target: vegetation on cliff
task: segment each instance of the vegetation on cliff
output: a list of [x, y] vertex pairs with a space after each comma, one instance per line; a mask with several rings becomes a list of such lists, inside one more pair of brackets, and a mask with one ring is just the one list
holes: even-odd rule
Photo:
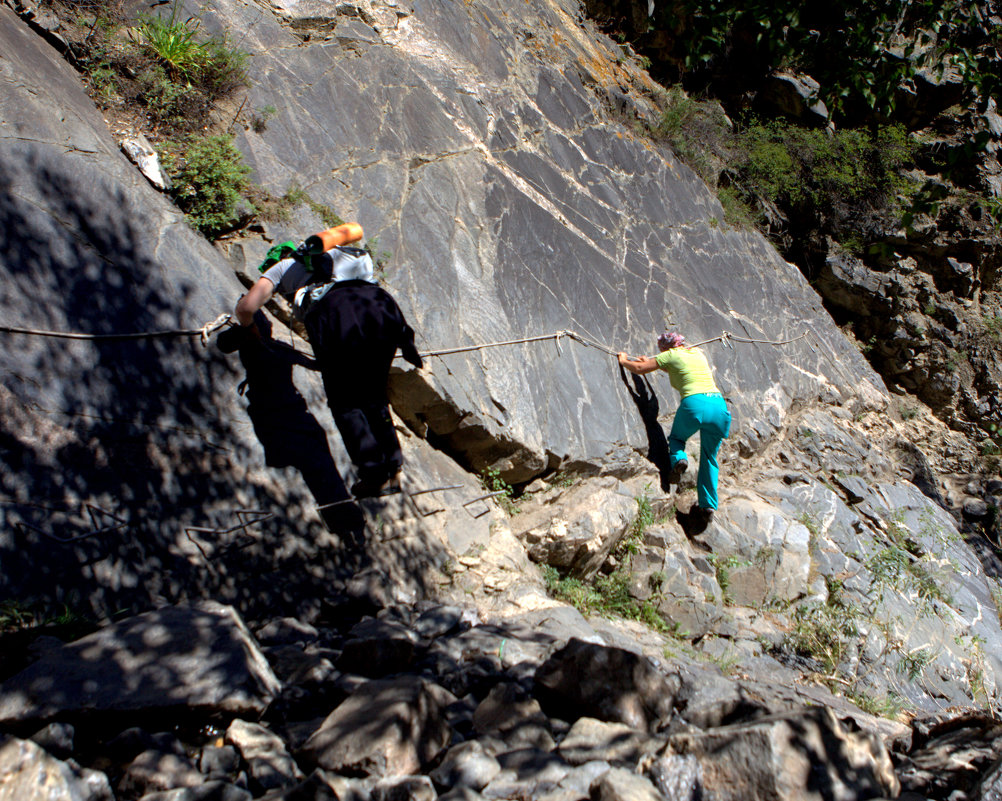
[[997, 112], [1002, 34], [997, 4], [991, 0], [970, 4], [887, 0], [865, 5], [837, 2], [821, 6], [793, 0], [778, 3], [680, 0], [652, 7], [632, 0], [589, 0], [589, 11], [613, 37], [631, 44], [655, 77], [671, 87], [658, 99], [663, 114], [649, 128], [718, 191], [728, 223], [760, 228], [817, 288], [831, 314], [852, 335], [891, 388], [915, 395], [942, 419], [980, 443], [982, 461], [956, 465], [957, 470], [995, 472], [1002, 428], [1002, 358], [994, 332], [1002, 315], [999, 275], [1002, 268], [1002, 171], [998, 155], [1002, 141], [1002, 119]]

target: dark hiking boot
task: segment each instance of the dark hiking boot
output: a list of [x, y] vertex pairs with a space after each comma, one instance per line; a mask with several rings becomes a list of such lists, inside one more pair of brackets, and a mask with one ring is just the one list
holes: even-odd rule
[[670, 469], [668, 480], [669, 484], [678, 484], [688, 468], [688, 462], [685, 460], [680, 460]]
[[355, 499], [374, 497], [378, 495], [382, 486], [381, 480], [370, 478], [360, 478], [351, 486], [351, 494]]
[[713, 518], [714, 510], [700, 507], [694, 505], [688, 512], [676, 511], [676, 518], [688, 538], [703, 533], [709, 525]]
[[401, 492], [399, 469], [390, 476], [383, 475], [378, 477], [364, 477], [355, 482], [350, 490], [354, 498], [368, 498], [394, 494]]

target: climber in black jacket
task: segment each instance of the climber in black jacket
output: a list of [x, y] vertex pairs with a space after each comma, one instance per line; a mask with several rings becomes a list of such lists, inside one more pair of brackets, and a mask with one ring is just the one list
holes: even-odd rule
[[398, 348], [407, 361], [419, 368], [424, 364], [414, 344], [414, 333], [393, 297], [374, 282], [371, 256], [356, 248], [342, 247], [311, 258], [309, 266], [296, 254], [273, 264], [236, 304], [235, 315], [248, 336], [253, 336], [254, 313], [267, 303], [276, 291], [290, 300], [304, 323], [321, 372], [331, 411], [348, 453], [358, 472], [358, 481], [351, 487], [354, 497], [375, 496], [395, 489], [402, 462], [401, 448], [390, 417], [387, 390], [388, 373]]

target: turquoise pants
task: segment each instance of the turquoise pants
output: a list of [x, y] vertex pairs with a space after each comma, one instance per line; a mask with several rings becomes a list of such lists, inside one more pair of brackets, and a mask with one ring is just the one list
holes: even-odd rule
[[674, 467], [677, 462], [687, 459], [685, 449], [686, 441], [698, 431], [700, 435], [700, 454], [697, 481], [698, 506], [705, 509], [716, 509], [718, 505], [717, 482], [719, 469], [717, 455], [722, 440], [728, 436], [731, 423], [731, 416], [724, 399], [719, 393], [692, 394], [682, 400], [675, 414], [669, 437], [670, 467]]

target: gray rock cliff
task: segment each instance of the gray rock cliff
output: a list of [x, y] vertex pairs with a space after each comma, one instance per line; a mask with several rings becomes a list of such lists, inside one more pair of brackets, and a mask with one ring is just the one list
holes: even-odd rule
[[[453, 488], [426, 496], [403, 496], [358, 508], [340, 505], [350, 473], [315, 374], [300, 365], [309, 347], [274, 319], [275, 346], [256, 362], [199, 346], [197, 330], [231, 309], [270, 241], [304, 237], [320, 224], [305, 204], [293, 221], [211, 247], [127, 160], [69, 66], [5, 6], [0, 9], [0, 206], [3, 345], [0, 589], [8, 597], [79, 605], [99, 615], [210, 596], [256, 619], [284, 612], [314, 619], [343, 589], [354, 604], [410, 603], [438, 592], [482, 604], [485, 614], [529, 626], [555, 623], [564, 639], [583, 627], [615, 648], [626, 635], [547, 599], [535, 563], [609, 576], [627, 560], [638, 575], [631, 589], [713, 658], [746, 660], [755, 679], [780, 669], [763, 644], [778, 647], [797, 623], [792, 605], [813, 603], [831, 614], [843, 592], [870, 616], [833, 659], [876, 694], [901, 693], [919, 710], [995, 696], [1002, 644], [991, 579], [937, 502], [934, 483], [918, 488], [930, 466], [921, 451], [907, 463], [898, 452], [932, 430], [888, 423], [889, 397], [878, 376], [827, 315], [807, 281], [759, 235], [726, 227], [720, 203], [696, 175], [634, 124], [650, 115], [650, 80], [583, 19], [577, 3], [539, 0], [515, 11], [502, 3], [291, 3], [281, 7], [223, 0], [199, 9], [207, 30], [227, 30], [251, 55], [245, 104], [277, 109], [263, 130], [240, 130], [237, 142], [260, 183], [277, 196], [295, 186], [364, 227], [369, 241], [388, 254], [382, 281], [400, 301], [426, 353], [466, 348], [393, 373], [390, 390], [406, 452], [408, 489]], [[607, 350], [649, 354], [665, 324], [706, 345], [736, 421], [724, 454], [722, 513], [706, 533], [690, 539], [667, 511], [686, 497], [653, 492], [662, 519], [642, 532], [628, 561], [619, 546], [633, 535], [627, 512], [658, 482], [653, 455], [677, 401], [665, 377], [628, 381]], [[486, 504], [480, 474], [532, 489], [561, 470], [585, 481], [577, 496], [615, 499], [591, 509], [551, 489], [530, 493], [523, 523]], [[387, 572], [365, 572], [345, 546], [357, 537]], [[907, 687], [900, 674], [921, 661], [929, 673]], [[77, 332], [87, 338], [64, 340], [43, 332]], [[559, 553], [574, 537], [585, 551]], [[265, 438], [262, 424], [288, 425]]]

